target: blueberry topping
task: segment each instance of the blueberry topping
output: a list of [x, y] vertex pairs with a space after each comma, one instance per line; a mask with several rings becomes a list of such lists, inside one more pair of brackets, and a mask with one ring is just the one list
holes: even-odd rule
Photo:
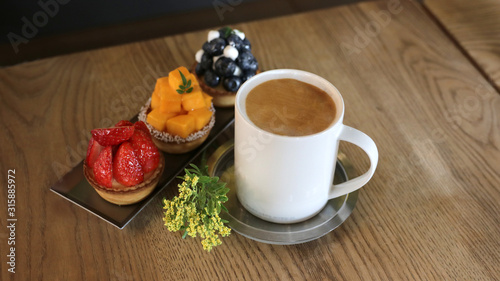
[[241, 43], [240, 46], [240, 48], [238, 48], [238, 51], [242, 52], [245, 51], [251, 51], [251, 46], [250, 41], [246, 38], [244, 38]]
[[197, 65], [196, 63], [195, 72], [198, 76], [204, 75], [202, 74], [204, 73], [206, 69], [202, 67], [202, 66], [199, 62]]
[[240, 52], [238, 57], [236, 60], [236, 62], [242, 70], [250, 70], [250, 65], [255, 59], [251, 52], [247, 51], [243, 51], [245, 52]]
[[223, 53], [224, 48], [226, 45], [226, 41], [222, 38], [217, 38], [207, 43], [209, 44], [207, 46], [205, 50], [205, 45], [204, 43], [203, 49], [205, 52], [212, 56], [216, 56], [224, 54]]
[[206, 84], [212, 88], [220, 84], [228, 91], [235, 92], [238, 90], [242, 83], [254, 76], [259, 66], [257, 61], [251, 52], [251, 44], [243, 32], [226, 27], [215, 31], [211, 31], [208, 35], [208, 41], [203, 44], [202, 49], [195, 56], [197, 63], [195, 70], [196, 74], [203, 77]]
[[209, 42], [206, 41], [202, 46], [202, 50], [203, 50], [206, 55], [209, 49]]
[[235, 34], [231, 34], [227, 39], [228, 44], [234, 47], [239, 50], [241, 49], [243, 40], [237, 35]]
[[255, 72], [249, 71], [245, 72], [244, 72], [241, 77], [242, 81], [243, 82], [244, 82], [253, 77], [254, 75], [255, 77]]
[[213, 87], [217, 86], [221, 80], [220, 77], [211, 70], [209, 69], [208, 68], [205, 72], [204, 77], [205, 82], [208, 86]]
[[213, 60], [212, 56], [211, 56], [205, 52], [202, 56], [201, 59], [200, 64], [203, 69], [207, 70], [212, 68]]
[[232, 92], [236, 92], [239, 88], [242, 83], [242, 82], [241, 78], [234, 76], [230, 77], [224, 78], [223, 83], [224, 88], [228, 91]]
[[232, 59], [225, 57], [221, 57], [215, 62], [214, 67], [215, 73], [221, 76], [225, 77], [232, 76], [235, 70], [237, 65], [236, 64]]
[[249, 64], [248, 68], [245, 70], [250, 71], [256, 72], [258, 68], [258, 63], [256, 59], [254, 58]]

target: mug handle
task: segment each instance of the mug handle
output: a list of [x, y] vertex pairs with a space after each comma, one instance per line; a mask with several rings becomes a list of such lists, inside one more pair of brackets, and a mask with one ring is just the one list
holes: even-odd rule
[[374, 141], [368, 136], [364, 133], [358, 130], [348, 126], [342, 124], [342, 128], [339, 136], [339, 140], [346, 141], [351, 143], [361, 148], [369, 156], [370, 162], [370, 168], [364, 174], [337, 185], [332, 185], [332, 188], [329, 194], [329, 199], [339, 197], [355, 191], [363, 186], [370, 180], [374, 173], [377, 166], [378, 160], [378, 150], [376, 145]]

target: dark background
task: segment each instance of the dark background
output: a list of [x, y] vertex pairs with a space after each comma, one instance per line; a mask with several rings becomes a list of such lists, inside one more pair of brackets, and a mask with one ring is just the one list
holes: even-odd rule
[[[67, 3], [61, 4], [55, 0], [0, 0], [0, 66], [5, 66], [47, 57], [130, 42], [154, 38], [206, 28], [228, 25], [240, 22], [265, 18], [301, 12], [360, 1], [358, 0], [180, 0], [175, 1], [169, 0], [58, 0]], [[57, 3], [58, 11], [45, 19], [46, 24], [36, 27], [36, 35], [26, 39], [30, 42], [19, 44], [17, 54], [10, 43], [8, 34], [13, 33], [23, 37], [22, 29], [25, 24], [22, 19], [26, 18], [32, 24], [34, 15], [46, 13], [39, 3]], [[44, 23], [43, 14], [37, 21]]]

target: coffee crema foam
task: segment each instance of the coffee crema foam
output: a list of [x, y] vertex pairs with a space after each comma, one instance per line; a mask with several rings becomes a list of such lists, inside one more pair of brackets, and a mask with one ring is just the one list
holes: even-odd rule
[[336, 109], [333, 99], [324, 91], [313, 85], [293, 79], [277, 79], [270, 80], [258, 85], [250, 91], [246, 98], [246, 113], [249, 119], [258, 127], [264, 130], [275, 134], [287, 136], [303, 136], [318, 133], [328, 128], [335, 119]]

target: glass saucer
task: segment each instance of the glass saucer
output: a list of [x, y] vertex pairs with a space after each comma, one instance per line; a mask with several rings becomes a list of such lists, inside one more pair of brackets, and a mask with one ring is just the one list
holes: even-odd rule
[[[219, 176], [221, 180], [227, 183], [227, 187], [230, 188], [228, 195], [229, 200], [225, 204], [229, 212], [221, 212], [221, 217], [229, 221], [228, 225], [234, 231], [248, 238], [261, 242], [271, 244], [287, 245], [303, 243], [317, 239], [332, 231], [344, 222], [352, 212], [355, 206], [358, 196], [358, 191], [336, 198], [329, 200], [327, 204], [322, 211], [312, 218], [303, 222], [291, 224], [279, 224], [268, 222], [256, 217], [247, 211], [245, 209], [238, 200], [234, 190], [234, 141], [230, 140], [225, 143], [216, 149], [214, 153], [210, 156], [207, 162], [209, 170], [210, 176]], [[342, 183], [348, 179], [346, 170], [352, 169], [352, 167], [343, 154], [339, 153], [334, 179], [335, 184]]]

